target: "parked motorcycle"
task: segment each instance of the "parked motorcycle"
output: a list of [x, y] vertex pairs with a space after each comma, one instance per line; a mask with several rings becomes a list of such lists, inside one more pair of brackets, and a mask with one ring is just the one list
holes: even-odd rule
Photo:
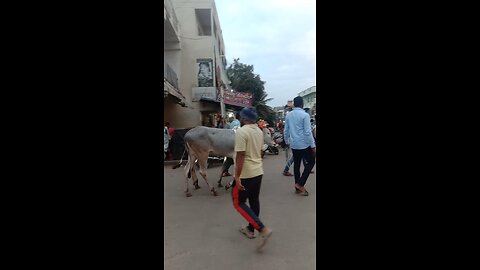
[[262, 148], [261, 157], [263, 158], [266, 152], [267, 153], [277, 155], [279, 154], [279, 145], [274, 142], [271, 143], [273, 144], [267, 145], [269, 144], [264, 144]]
[[278, 155], [279, 153], [279, 147], [280, 147], [278, 143], [277, 144], [277, 140], [276, 136], [274, 136], [271, 144], [270, 145], [266, 144], [264, 144], [262, 151], [262, 158], [265, 152], [266, 154], [267, 152], [271, 154]]

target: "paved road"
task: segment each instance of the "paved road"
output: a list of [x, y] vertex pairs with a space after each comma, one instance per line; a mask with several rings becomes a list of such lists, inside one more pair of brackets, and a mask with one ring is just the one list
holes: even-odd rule
[[[184, 196], [185, 179], [183, 171], [184, 166], [173, 170], [172, 165], [164, 166], [165, 183], [164, 222], [165, 226], [164, 239], [164, 264], [166, 270], [241, 270], [250, 269], [273, 270], [294, 270], [315, 269], [315, 251], [316, 247], [315, 214], [316, 187], [314, 173], [309, 177], [306, 187], [310, 194], [307, 198], [294, 194], [294, 178], [281, 175], [285, 162], [285, 156], [282, 150], [278, 156], [266, 155], [264, 159], [264, 173], [260, 196], [260, 218], [265, 224], [273, 229], [273, 234], [262, 252], [257, 252], [255, 248], [258, 239], [248, 239], [237, 230], [240, 226], [247, 223], [233, 207], [230, 192], [218, 187], [219, 196], [215, 197], [209, 192], [203, 179], [197, 172], [201, 189], [196, 190], [190, 185], [193, 196], [188, 198]], [[208, 173], [211, 177], [210, 184], [216, 183], [216, 178], [220, 173], [221, 165], [215, 165], [208, 169]], [[233, 178], [227, 177], [221, 181], [225, 184]], [[229, 172], [233, 174], [233, 165]]]

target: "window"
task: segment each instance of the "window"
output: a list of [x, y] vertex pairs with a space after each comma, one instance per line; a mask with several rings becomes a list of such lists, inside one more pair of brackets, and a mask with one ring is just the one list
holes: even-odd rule
[[209, 9], [195, 9], [195, 12], [198, 29], [198, 35], [201, 36], [211, 36], [212, 34], [211, 14], [211, 10]]

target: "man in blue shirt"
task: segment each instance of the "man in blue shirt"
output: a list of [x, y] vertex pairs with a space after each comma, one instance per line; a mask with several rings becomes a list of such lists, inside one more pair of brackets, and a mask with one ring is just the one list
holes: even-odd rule
[[237, 126], [240, 127], [240, 121], [237, 119], [232, 117], [231, 119], [230, 117], [229, 128], [232, 129]]
[[[303, 97], [297, 96], [294, 100], [294, 109], [286, 115], [285, 122], [284, 138], [287, 145], [289, 145], [292, 150], [294, 159], [294, 169], [295, 187], [296, 193], [304, 196], [308, 196], [308, 193], [304, 186], [305, 186], [308, 177], [315, 163], [316, 148], [311, 127], [309, 114], [303, 110]], [[302, 159], [306, 159], [307, 164], [304, 164], [304, 171], [300, 176], [300, 164]]]
[[[234, 164], [234, 160], [231, 158], [229, 158], [227, 157], [223, 164], [222, 169], [222, 177], [231, 176], [231, 175], [228, 171], [230, 167], [230, 166]], [[234, 129], [236, 127], [240, 128], [239, 127], [241, 126], [240, 122], [237, 118], [239, 118], [238, 112], [235, 118], [231, 117], [229, 120], [231, 121], [227, 124], [230, 129]], [[221, 185], [220, 183], [219, 186]]]

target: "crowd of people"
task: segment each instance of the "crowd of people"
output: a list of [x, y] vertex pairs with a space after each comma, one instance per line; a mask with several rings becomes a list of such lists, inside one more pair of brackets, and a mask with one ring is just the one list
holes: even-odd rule
[[[249, 224], [240, 227], [239, 231], [250, 239], [256, 238], [255, 229], [260, 239], [257, 248], [261, 249], [272, 234], [272, 230], [263, 223], [259, 217], [260, 207], [259, 198], [262, 179], [264, 173], [263, 166], [263, 159], [261, 151], [264, 143], [264, 134], [261, 129], [268, 127], [265, 121], [257, 122], [258, 116], [254, 108], [244, 108], [234, 117], [230, 117], [227, 122], [225, 118], [220, 118], [216, 127], [224, 129], [236, 129], [234, 150], [236, 154], [235, 159], [227, 158], [222, 167], [222, 176], [232, 176], [228, 171], [231, 165], [236, 164], [232, 193], [233, 206]], [[277, 127], [283, 137], [287, 162], [283, 171], [284, 176], [293, 176], [295, 194], [308, 197], [309, 193], [305, 188], [308, 178], [315, 164], [316, 148], [316, 128], [310, 116], [303, 108], [303, 98], [298, 96], [293, 101], [293, 107], [285, 118], [285, 124], [281, 123]], [[174, 132], [167, 121], [164, 130], [164, 146], [166, 154], [168, 150], [168, 143]], [[293, 163], [293, 175], [288, 171]], [[303, 161], [303, 172], [299, 169]]]

